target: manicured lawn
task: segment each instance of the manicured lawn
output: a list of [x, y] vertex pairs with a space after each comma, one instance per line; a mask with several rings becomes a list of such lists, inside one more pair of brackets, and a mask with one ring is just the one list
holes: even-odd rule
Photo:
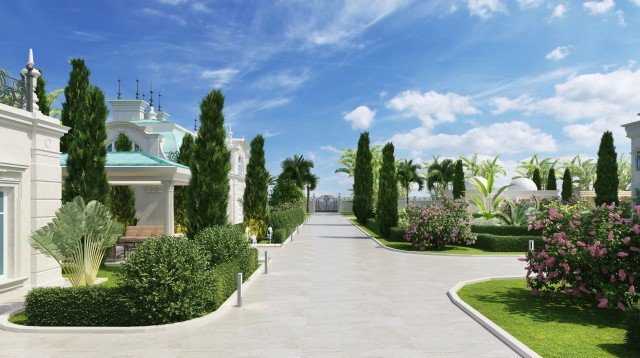
[[[109, 265], [109, 264], [104, 267], [100, 268], [97, 274], [97, 278], [107, 278], [107, 281], [102, 284], [109, 287], [113, 287], [118, 286], [119, 282], [116, 274], [120, 269], [119, 265]], [[69, 274], [63, 273], [63, 277], [67, 278]]]
[[616, 309], [599, 309], [589, 305], [576, 305], [571, 298], [546, 298], [532, 297], [523, 279], [491, 281], [467, 285], [458, 292], [460, 298], [543, 357], [639, 357], [640, 353], [631, 350], [625, 344], [624, 313]]
[[[400, 242], [396, 241], [390, 241], [382, 237], [376, 229], [361, 225], [357, 221], [354, 214], [351, 212], [342, 212], [341, 214], [348, 218], [351, 222], [388, 247], [400, 250], [421, 252], [413, 247], [409, 242], [404, 241]], [[459, 254], [486, 255], [522, 255], [525, 253], [517, 252], [495, 252], [477, 248], [465, 246], [451, 245], [446, 245], [444, 249], [440, 250], [427, 250], [423, 252], [436, 253]]]

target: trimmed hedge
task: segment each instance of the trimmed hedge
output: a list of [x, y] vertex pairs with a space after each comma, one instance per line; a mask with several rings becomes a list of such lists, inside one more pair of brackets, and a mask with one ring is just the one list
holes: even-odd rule
[[512, 226], [504, 225], [506, 226], [490, 225], [471, 225], [471, 232], [479, 234], [488, 234], [500, 236], [530, 236], [537, 235], [540, 231], [529, 231], [526, 226]]
[[529, 240], [534, 240], [536, 248], [543, 244], [540, 236], [522, 236], [518, 235], [514, 236], [503, 236], [483, 233], [479, 233], [475, 242], [474, 247], [496, 252], [526, 252], [528, 249], [528, 244]]
[[627, 328], [626, 337], [626, 341], [629, 346], [635, 349], [640, 350], [640, 303], [637, 303], [631, 307], [627, 311], [627, 317], [626, 324]]
[[201, 248], [208, 253], [210, 266], [214, 266], [226, 262], [236, 260], [246, 250], [250, 248], [249, 244], [243, 233], [232, 226], [226, 225], [218, 225], [209, 227], [199, 232], [194, 239], [195, 243]]
[[404, 242], [404, 229], [399, 227], [391, 227], [389, 236], [388, 240], [390, 241], [397, 242]]
[[274, 211], [270, 212], [269, 217], [269, 224], [272, 228], [275, 231], [279, 229], [286, 229], [289, 234], [293, 232], [295, 228], [302, 224], [305, 219], [305, 213], [301, 209], [297, 208], [293, 208], [280, 211]]
[[287, 232], [287, 230], [283, 228], [282, 228], [275, 230], [273, 233], [272, 241], [275, 243], [283, 243], [286, 239], [288, 237]]
[[28, 325], [35, 326], [132, 326], [138, 324], [138, 319], [131, 309], [136, 300], [123, 287], [111, 287], [100, 285], [82, 287], [42, 287], [33, 289], [27, 294], [25, 302], [25, 314], [27, 318]]

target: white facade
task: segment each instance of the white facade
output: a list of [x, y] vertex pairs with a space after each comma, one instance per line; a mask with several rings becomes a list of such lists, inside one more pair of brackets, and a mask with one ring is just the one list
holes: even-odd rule
[[632, 180], [630, 188], [630, 197], [636, 197], [636, 191], [640, 186], [640, 121], [636, 121], [623, 125], [626, 131], [627, 136], [631, 141], [631, 149], [630, 153], [632, 169]]
[[[160, 158], [175, 161], [176, 157], [185, 135], [190, 134], [195, 138], [197, 134], [177, 124], [167, 120], [169, 116], [166, 112], [160, 111], [156, 112], [153, 106], [141, 99], [116, 99], [110, 101], [113, 119], [107, 123], [108, 135], [106, 144], [109, 151], [115, 151], [114, 144], [119, 134], [124, 133], [131, 139], [135, 150], [149, 153]], [[246, 164], [249, 156], [249, 146], [247, 140], [233, 138], [231, 131], [227, 140], [227, 146], [231, 153], [231, 170], [229, 174], [230, 189], [228, 211], [228, 218], [231, 223], [239, 223], [243, 221], [242, 206], [242, 198], [244, 193]], [[162, 226], [165, 221], [165, 212], [162, 197], [161, 185], [134, 185], [136, 204], [136, 215], [139, 226]]]
[[[33, 112], [0, 104], [0, 194], [2, 202], [0, 213], [0, 295], [19, 288], [61, 284], [63, 281], [60, 268], [56, 261], [44, 255], [30, 246], [31, 232], [47, 224], [54, 216], [61, 203], [60, 137], [69, 130], [61, 125], [58, 120], [44, 115], [38, 111], [36, 103]], [[33, 78], [33, 88], [37, 79]]]

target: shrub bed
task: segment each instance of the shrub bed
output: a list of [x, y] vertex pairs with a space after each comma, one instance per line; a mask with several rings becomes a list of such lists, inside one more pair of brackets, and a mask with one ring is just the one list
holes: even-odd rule
[[535, 230], [529, 231], [528, 226], [521, 226], [499, 225], [471, 225], [471, 232], [479, 234], [488, 234], [500, 236], [530, 236], [538, 234], [540, 230]]
[[232, 226], [224, 225], [218, 226], [211, 226], [199, 232], [194, 239], [195, 243], [207, 253], [209, 258], [209, 262], [212, 267], [222, 263], [236, 260], [242, 253], [250, 248], [250, 246], [243, 233]]
[[633, 307], [631, 307], [627, 313], [626, 326], [627, 324], [626, 341], [629, 346], [637, 351], [640, 351], [640, 304], [636, 303]]
[[468, 202], [464, 199], [460, 199], [452, 200], [446, 198], [438, 202], [431, 203], [426, 208], [412, 207], [407, 208], [407, 219], [408, 225], [405, 230], [404, 239], [412, 244], [412, 246], [419, 250], [425, 250], [429, 248], [442, 249], [448, 244], [458, 244], [467, 245], [472, 244], [475, 240], [475, 236], [471, 231], [471, 216], [467, 210]]
[[282, 228], [275, 230], [273, 233], [272, 241], [275, 243], [282, 243], [285, 241], [288, 236], [287, 230], [283, 228]]
[[404, 240], [404, 229], [400, 227], [391, 227], [389, 236], [388, 240], [390, 241], [397, 242], [403, 242]]
[[528, 249], [528, 244], [529, 240], [534, 240], [536, 248], [537, 247], [542, 244], [542, 240], [540, 236], [522, 236], [518, 235], [514, 236], [505, 236], [482, 233], [478, 234], [475, 242], [473, 246], [479, 248], [490, 251], [501, 252], [526, 252]]
[[294, 231], [294, 229], [303, 223], [305, 219], [305, 212], [298, 208], [291, 208], [286, 210], [278, 211], [274, 211], [270, 212], [269, 217], [269, 224], [274, 231], [279, 229], [283, 229], [287, 230], [289, 234]]
[[533, 224], [535, 228], [543, 231], [542, 239], [544, 243], [537, 251], [527, 254], [527, 281], [534, 295], [562, 293], [585, 297], [597, 303], [599, 307], [617, 307], [623, 310], [638, 301], [635, 285], [640, 273], [640, 221], [637, 213], [625, 219], [615, 207], [612, 205], [579, 212], [553, 207], [539, 216]]

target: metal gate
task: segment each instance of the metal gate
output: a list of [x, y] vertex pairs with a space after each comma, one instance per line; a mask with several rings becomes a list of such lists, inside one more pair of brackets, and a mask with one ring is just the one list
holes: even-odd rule
[[315, 204], [315, 212], [338, 212], [338, 199], [332, 196], [328, 195], [324, 195], [317, 198]]

